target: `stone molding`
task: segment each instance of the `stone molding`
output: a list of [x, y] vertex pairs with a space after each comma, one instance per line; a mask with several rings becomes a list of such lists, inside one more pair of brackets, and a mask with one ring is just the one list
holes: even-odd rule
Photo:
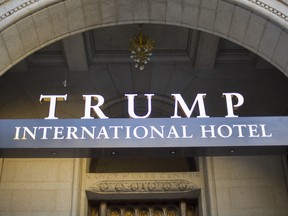
[[[7, 11], [2, 10], [5, 12], [2, 14], [0, 14], [0, 22], [4, 20], [12, 15], [16, 14], [17, 13], [30, 6], [33, 6], [37, 4], [38, 3], [40, 7], [36, 10], [38, 10], [42, 9], [43, 5], [47, 4], [49, 5], [50, 3], [46, 0], [28, 0], [16, 6], [14, 6], [11, 10], [11, 6]], [[4, 4], [9, 2], [11, 0], [0, 0], [0, 7]], [[52, 1], [49, 2], [53, 3], [53, 2], [55, 3], [63, 1], [67, 1], [65, 0], [56, 0]], [[9, 8], [8, 6], [7, 8]]]
[[[285, 21], [288, 22], [288, 15], [283, 14], [283, 13], [271, 6], [270, 6], [267, 4], [259, 0], [247, 0], [250, 2], [274, 14]], [[280, 1], [283, 3], [285, 2]], [[288, 4], [286, 3], [285, 3], [286, 5]]]
[[1, 5], [9, 1], [10, 0], [0, 0], [0, 5]]
[[[28, 1], [27, 1], [21, 4], [6, 12], [0, 16], [0, 21], [4, 20], [5, 19], [15, 13], [18, 12], [23, 9], [40, 1], [41, 0], [30, 0]], [[0, 6], [1, 5], [9, 1], [10, 0], [3, 0], [0, 2]]]
[[280, 2], [286, 5], [288, 5], [288, 0], [277, 0]]
[[[250, 2], [276, 15], [287, 22], [288, 22], [288, 15], [287, 15], [283, 13], [271, 6], [265, 3], [260, 0], [248, 0], [248, 2]], [[38, 2], [41, 0], [29, 0], [21, 4], [6, 12], [0, 16], [0, 21], [4, 20], [5, 19], [11, 15], [27, 7], [28, 6], [33, 5], [33, 4]], [[8, 2], [10, 0], [0, 0], [0, 5], [4, 5], [3, 4]], [[288, 4], [288, 1], [284, 0], [277, 0], [286, 5]]]
[[104, 181], [98, 182], [95, 184], [88, 188], [88, 191], [105, 194], [114, 193], [164, 193], [183, 192], [187, 192], [199, 189], [200, 188], [196, 186], [190, 182], [186, 180], [150, 180], [146, 180], [144, 181]]
[[[288, 77], [288, 61], [285, 57], [288, 51], [287, 41], [288, 33], [288, 14], [283, 10], [288, 8], [285, 3], [276, 2], [279, 7], [263, 2], [266, 0], [225, 0], [203, 1], [197, 5], [191, 4], [186, 1], [181, 2], [173, 0], [168, 0], [163, 3], [159, 4], [154, 1], [121, 1], [116, 0], [98, 1], [90, 0], [85, 1], [53, 0], [25, 0], [20, 3], [15, 0], [0, 0], [0, 32], [0, 49], [1, 53], [0, 64], [0, 76], [14, 65], [19, 62], [32, 53], [49, 44], [71, 35], [99, 27], [110, 26], [122, 24], [143, 23], [152, 23], [177, 25], [203, 31], [220, 36], [239, 44], [260, 56], [272, 64]], [[251, 18], [247, 19], [241, 18], [251, 13]], [[161, 9], [161, 13], [157, 12]]]

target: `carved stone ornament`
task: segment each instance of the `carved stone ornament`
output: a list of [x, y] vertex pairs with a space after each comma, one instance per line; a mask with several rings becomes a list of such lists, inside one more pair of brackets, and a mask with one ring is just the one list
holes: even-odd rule
[[[287, 23], [288, 21], [288, 16], [285, 14], [281, 12], [275, 8], [260, 0], [247, 0], [250, 2], [258, 6], [263, 8], [268, 11], [274, 14], [280, 18], [286, 21]], [[281, 0], [279, 1], [287, 5], [287, 0]]]
[[[10, 10], [5, 12], [5, 13], [0, 15], [0, 21], [4, 20], [5, 19], [15, 13], [29, 6], [34, 4], [35, 3], [39, 2], [41, 0], [28, 0], [28, 1], [21, 3], [17, 6]], [[9, 1], [8, 0], [4, 1], [2, 0], [2, 3], [0, 5], [5, 3]]]
[[184, 180], [168, 180], [170, 181], [160, 180], [150, 181], [146, 180], [148, 181], [104, 181], [98, 182], [89, 188], [88, 190], [91, 191], [98, 193], [144, 193], [148, 192], [151, 193], [172, 192], [185, 192], [192, 191], [198, 188], [191, 183], [191, 182]]

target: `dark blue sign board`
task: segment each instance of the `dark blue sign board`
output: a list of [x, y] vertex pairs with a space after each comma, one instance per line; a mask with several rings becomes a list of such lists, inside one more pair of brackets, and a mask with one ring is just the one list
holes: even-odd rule
[[0, 120], [0, 157], [75, 157], [128, 156], [175, 156], [228, 155], [275, 154], [286, 154], [288, 147], [288, 117], [241, 117], [237, 118], [177, 118], [117, 119], [95, 119], [91, 120], [71, 119], [60, 119], [54, 120], [34, 119], [24, 120], [20, 119], [14, 120]]

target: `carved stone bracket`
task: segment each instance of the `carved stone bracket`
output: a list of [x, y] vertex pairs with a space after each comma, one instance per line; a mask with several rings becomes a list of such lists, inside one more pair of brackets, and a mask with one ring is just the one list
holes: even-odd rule
[[198, 187], [195, 187], [191, 182], [184, 180], [172, 180], [167, 181], [163, 180], [157, 181], [158, 180], [152, 181], [147, 181], [102, 181], [95, 184], [87, 190], [92, 191], [98, 193], [149, 193], [159, 193], [163, 192], [167, 193], [180, 192], [187, 192], [192, 191], [198, 189]]

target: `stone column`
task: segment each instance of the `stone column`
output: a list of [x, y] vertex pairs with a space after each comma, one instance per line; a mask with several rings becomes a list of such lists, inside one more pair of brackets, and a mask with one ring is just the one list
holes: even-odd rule
[[98, 216], [106, 216], [107, 209], [107, 205], [106, 202], [101, 202], [99, 208], [100, 215]]
[[187, 203], [186, 202], [182, 200], [181, 202], [180, 200], [180, 212], [181, 216], [187, 216]]

